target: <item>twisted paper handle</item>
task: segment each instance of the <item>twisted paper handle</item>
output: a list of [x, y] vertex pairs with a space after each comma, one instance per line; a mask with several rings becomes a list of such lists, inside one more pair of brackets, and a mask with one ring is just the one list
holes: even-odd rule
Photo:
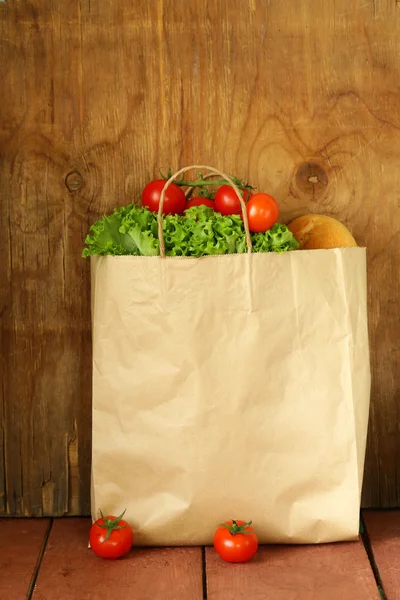
[[158, 233], [160, 249], [160, 256], [164, 258], [165, 256], [165, 245], [163, 236], [162, 219], [165, 196], [166, 191], [170, 184], [180, 175], [191, 169], [205, 169], [223, 178], [231, 185], [238, 197], [241, 206], [245, 231], [246, 241], [249, 255], [252, 251], [252, 244], [247, 215], [246, 205], [240, 193], [240, 190], [230, 177], [222, 172], [212, 167], [205, 165], [191, 165], [181, 169], [174, 174], [167, 180], [161, 193], [158, 214]]

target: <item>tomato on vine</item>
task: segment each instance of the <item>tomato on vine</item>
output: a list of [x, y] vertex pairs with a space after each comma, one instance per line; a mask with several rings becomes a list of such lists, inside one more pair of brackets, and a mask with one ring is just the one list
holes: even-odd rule
[[129, 523], [122, 519], [125, 513], [125, 510], [119, 517], [109, 516], [104, 517], [100, 510], [101, 517], [92, 524], [89, 534], [89, 542], [92, 549], [97, 556], [108, 559], [117, 559], [127, 554], [132, 547], [134, 536], [133, 530]]
[[274, 198], [268, 194], [264, 193], [255, 193], [248, 202], [246, 207], [249, 227], [250, 231], [255, 233], [264, 232], [271, 228], [277, 221], [279, 216], [279, 208], [278, 204]]
[[240, 563], [249, 561], [255, 554], [258, 548], [258, 539], [254, 530], [251, 526], [251, 521], [247, 522], [240, 520], [229, 520], [219, 525], [216, 530], [214, 536], [214, 547], [219, 556], [224, 560], [228, 562], [233, 562]]
[[197, 196], [199, 197], [194, 197], [187, 200], [186, 204], [185, 209], [187, 209], [193, 206], [199, 206], [204, 205], [213, 209], [214, 209], [214, 202], [212, 199], [205, 197]]
[[[163, 210], [163, 214], [178, 214], [182, 213], [186, 206], [186, 197], [181, 187], [173, 183], [171, 183], [166, 190], [164, 199]], [[142, 192], [142, 206], [146, 207], [153, 212], [158, 212], [159, 208], [161, 193], [165, 185], [166, 181], [162, 179], [156, 179], [149, 182], [144, 188]]]
[[[235, 214], [242, 214], [241, 204], [235, 190], [229, 185], [222, 185], [217, 190], [215, 194], [215, 211], [220, 213], [225, 216]], [[248, 202], [251, 197], [251, 192], [247, 189], [242, 189], [241, 191], [245, 202]]]

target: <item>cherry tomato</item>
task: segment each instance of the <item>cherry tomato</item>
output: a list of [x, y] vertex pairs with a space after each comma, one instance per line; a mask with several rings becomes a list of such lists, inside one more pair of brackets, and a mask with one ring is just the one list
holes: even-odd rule
[[[219, 212], [223, 215], [242, 214], [241, 204], [234, 189], [228, 185], [221, 185], [217, 190], [215, 194], [215, 198], [214, 202], [215, 206], [215, 211]], [[250, 199], [251, 195], [250, 190], [242, 190], [243, 194], [243, 198], [246, 202]]]
[[278, 204], [274, 198], [268, 194], [264, 193], [255, 193], [246, 205], [249, 227], [250, 231], [255, 232], [264, 232], [271, 228], [277, 221], [279, 214], [279, 208]]
[[[185, 209], [186, 199], [184, 192], [178, 185], [171, 183], [168, 187], [165, 194], [163, 209], [163, 214], [180, 214]], [[154, 212], [158, 212], [161, 193], [165, 185], [166, 181], [162, 179], [157, 179], [149, 182], [142, 191], [142, 205]]]
[[204, 205], [213, 209], [214, 209], [214, 201], [208, 198], [198, 197], [194, 197], [190, 199], [186, 202], [185, 210], [186, 209], [187, 209], [191, 207], [191, 206], [195, 206]]
[[96, 520], [91, 527], [89, 535], [89, 539], [90, 545], [95, 554], [106, 559], [117, 559], [127, 554], [130, 550], [133, 544], [134, 534], [131, 526], [123, 518], [125, 511], [119, 517], [109, 516], [104, 517], [101, 512], [102, 517]]
[[248, 562], [254, 555], [258, 548], [258, 539], [254, 530], [251, 526], [251, 521], [247, 522], [240, 520], [230, 520], [219, 525], [216, 530], [214, 536], [214, 547], [219, 556], [224, 560], [228, 562]]

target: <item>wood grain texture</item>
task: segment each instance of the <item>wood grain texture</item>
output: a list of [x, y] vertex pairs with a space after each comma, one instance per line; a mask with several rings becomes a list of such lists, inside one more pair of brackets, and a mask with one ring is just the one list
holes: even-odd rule
[[363, 515], [367, 533], [370, 543], [373, 555], [385, 595], [386, 600], [400, 600], [400, 511], [365, 511]]
[[109, 561], [99, 558], [87, 547], [90, 519], [70, 518], [55, 520], [33, 594], [33, 600], [52, 600], [57, 589], [57, 600], [107, 600], [111, 597], [117, 597], [121, 600], [162, 600], [203, 600], [201, 548], [145, 549], [133, 549], [127, 556], [117, 561]]
[[4, 600], [26, 600], [30, 586], [46, 536], [49, 525], [49, 519], [0, 519], [0, 597]]
[[271, 599], [276, 600], [339, 600], [379, 600], [380, 596], [362, 542], [353, 543], [312, 546], [266, 546], [260, 547], [255, 557], [249, 563], [233, 565], [222, 561], [213, 549], [206, 548], [207, 600]]
[[0, 3], [0, 75], [3, 87], [0, 122], [0, 250], [1, 372], [0, 449], [0, 511], [21, 515], [89, 514], [91, 423], [91, 361], [89, 264], [79, 256], [89, 225], [106, 211], [138, 198], [142, 186], [161, 169], [203, 162], [246, 179], [279, 199], [282, 222], [306, 212], [322, 212], [342, 220], [368, 249], [369, 310], [373, 387], [363, 504], [367, 506], [398, 506], [400, 502], [400, 448], [398, 399], [400, 391], [399, 279], [400, 237], [400, 105], [398, 101], [400, 82], [400, 11], [395, 0], [339, 0], [321, 3], [317, 0], [267, 2], [260, 0], [203, 1], [85, 0], [77, 3], [36, 0]]

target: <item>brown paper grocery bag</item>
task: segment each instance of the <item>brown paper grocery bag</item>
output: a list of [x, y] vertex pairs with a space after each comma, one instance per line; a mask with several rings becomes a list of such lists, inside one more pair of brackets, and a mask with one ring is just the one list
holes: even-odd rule
[[135, 540], [138, 545], [186, 545], [211, 543], [216, 526], [226, 518], [252, 519], [261, 543], [315, 543], [357, 539], [369, 407], [370, 377], [366, 298], [366, 253], [364, 248], [214, 256], [199, 258], [114, 256], [92, 257], [93, 393], [92, 518], [100, 512], [119, 515], [126, 507], [126, 517], [137, 531]]

